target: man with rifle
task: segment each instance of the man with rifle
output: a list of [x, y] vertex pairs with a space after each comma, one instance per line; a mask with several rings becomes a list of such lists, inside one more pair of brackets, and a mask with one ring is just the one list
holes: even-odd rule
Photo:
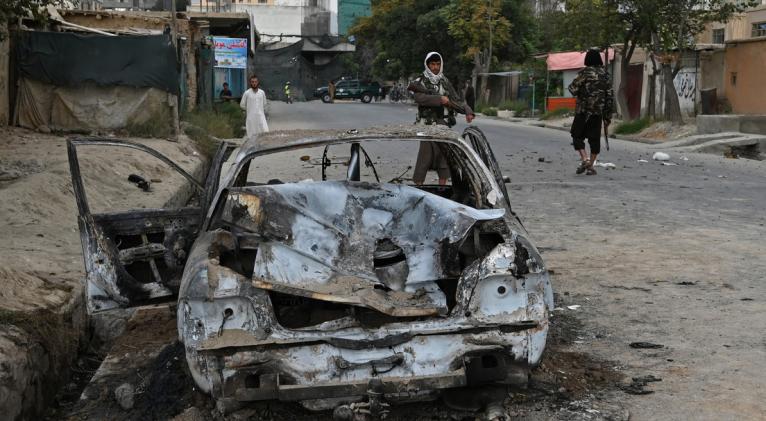
[[[436, 52], [429, 52], [425, 60], [425, 68], [424, 73], [409, 84], [408, 90], [413, 92], [415, 101], [418, 106], [417, 123], [429, 125], [436, 124], [452, 127], [456, 124], [455, 113], [465, 114], [467, 123], [471, 123], [475, 116], [473, 110], [462, 101], [449, 81], [443, 73], [443, 64], [441, 55]], [[428, 170], [437, 170], [440, 185], [445, 185], [450, 175], [446, 159], [434, 142], [421, 142], [413, 177], [414, 182], [419, 185], [423, 184]]]
[[[580, 157], [580, 164], [576, 171], [577, 174], [595, 175], [596, 171], [593, 166], [600, 151], [600, 139], [602, 122], [606, 136], [613, 112], [613, 91], [608, 73], [605, 70], [600, 51], [596, 49], [590, 49], [586, 54], [584, 62], [586, 67], [581, 70], [567, 89], [576, 97], [575, 117], [570, 132], [573, 139], [573, 144]], [[586, 137], [590, 146], [590, 159], [585, 150], [585, 141]]]

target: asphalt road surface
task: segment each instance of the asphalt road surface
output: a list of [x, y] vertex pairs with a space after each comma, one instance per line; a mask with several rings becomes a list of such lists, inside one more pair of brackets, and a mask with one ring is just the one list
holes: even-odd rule
[[[649, 145], [613, 139], [611, 152], [604, 151], [600, 160], [615, 164], [613, 171], [600, 168], [597, 176], [574, 175], [577, 159], [566, 132], [479, 117], [473, 122], [487, 134], [505, 175], [511, 176], [511, 201], [553, 273], [557, 309], [554, 313], [551, 342], [557, 342], [565, 354], [578, 356], [569, 365], [581, 367], [583, 359], [600, 361], [599, 366], [615, 371], [620, 379], [611, 388], [595, 391], [555, 409], [537, 407], [538, 414], [521, 410], [513, 415], [522, 419], [572, 418], [589, 419], [610, 418], [651, 419], [762, 419], [766, 413], [766, 375], [766, 287], [763, 275], [766, 271], [766, 165], [762, 162], [699, 154], [674, 155], [669, 166], [650, 160], [655, 149]], [[316, 102], [291, 104], [271, 103], [270, 123], [272, 130], [295, 128], [358, 128], [375, 125], [406, 124], [414, 121], [414, 105], [351, 102], [331, 104]], [[575, 374], [558, 392], [565, 393], [588, 380]], [[647, 375], [662, 379], [637, 388], [624, 387]], [[630, 347], [633, 342], [657, 343], [661, 348], [639, 349]], [[414, 154], [404, 154], [390, 159], [414, 161]]]

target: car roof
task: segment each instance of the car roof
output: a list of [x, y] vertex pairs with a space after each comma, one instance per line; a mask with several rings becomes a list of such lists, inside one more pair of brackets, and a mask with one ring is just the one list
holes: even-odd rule
[[304, 130], [287, 130], [262, 133], [255, 138], [247, 141], [243, 145], [239, 153], [241, 157], [272, 152], [337, 143], [348, 143], [375, 140], [408, 140], [415, 141], [426, 140], [441, 141], [453, 143], [465, 143], [458, 133], [444, 126], [432, 125], [393, 125], [389, 126], [380, 126], [356, 129]]

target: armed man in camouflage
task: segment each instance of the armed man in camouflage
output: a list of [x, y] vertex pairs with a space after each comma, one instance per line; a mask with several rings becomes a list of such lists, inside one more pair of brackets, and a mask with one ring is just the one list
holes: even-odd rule
[[[598, 49], [591, 49], [586, 54], [584, 62], [586, 67], [581, 70], [567, 89], [576, 97], [576, 108], [575, 117], [570, 132], [572, 136], [574, 148], [578, 152], [581, 162], [576, 171], [577, 174], [595, 175], [596, 171], [593, 166], [600, 151], [601, 126], [603, 122], [606, 129], [611, 122], [611, 117], [613, 113], [613, 93], [609, 76], [604, 69], [601, 55]], [[590, 146], [590, 160], [585, 150], [585, 141], [586, 137]]]
[[[431, 125], [434, 124], [452, 126], [456, 124], [455, 113], [465, 114], [466, 122], [470, 124], [475, 116], [473, 110], [463, 102], [447, 78], [443, 75], [443, 64], [441, 55], [436, 52], [429, 52], [425, 60], [425, 68], [424, 73], [409, 84], [408, 90], [413, 92], [418, 108], [416, 123]], [[414, 182], [419, 185], [423, 184], [428, 170], [437, 170], [440, 185], [445, 185], [450, 175], [446, 159], [442, 154], [437, 145], [431, 142], [421, 142], [413, 177]]]

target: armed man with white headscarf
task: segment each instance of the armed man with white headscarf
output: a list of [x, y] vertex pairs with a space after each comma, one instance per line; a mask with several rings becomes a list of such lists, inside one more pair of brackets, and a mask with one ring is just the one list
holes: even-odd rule
[[[417, 123], [429, 125], [436, 124], [452, 127], [456, 124], [455, 113], [465, 114], [467, 123], [471, 123], [475, 116], [472, 109], [466, 105], [443, 73], [443, 63], [441, 55], [437, 52], [429, 52], [424, 62], [425, 66], [424, 73], [409, 84], [408, 89], [413, 92], [418, 108]], [[418, 185], [423, 184], [428, 170], [437, 170], [440, 185], [445, 185], [450, 175], [446, 160], [437, 146], [432, 142], [420, 142], [420, 148], [418, 154], [413, 180]]]

